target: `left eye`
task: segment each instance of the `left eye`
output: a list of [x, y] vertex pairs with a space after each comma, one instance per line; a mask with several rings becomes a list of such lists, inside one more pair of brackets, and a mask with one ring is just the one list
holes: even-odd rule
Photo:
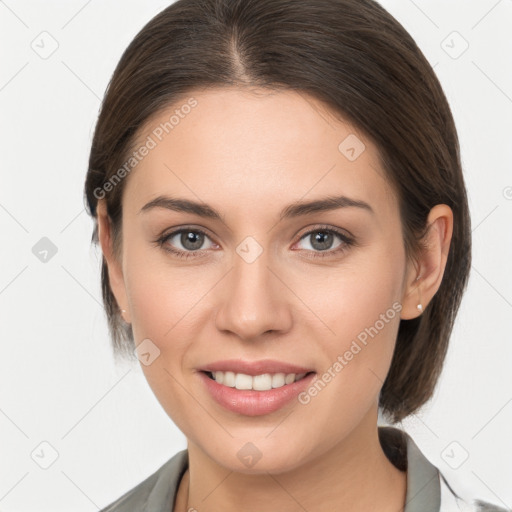
[[[309, 245], [309, 247], [301, 247], [304, 249], [316, 252], [323, 252], [331, 250], [335, 250], [344, 243], [349, 244], [350, 240], [347, 236], [330, 229], [316, 229], [305, 234], [300, 240], [306, 241]], [[337, 245], [333, 246], [336, 237], [340, 240]]]

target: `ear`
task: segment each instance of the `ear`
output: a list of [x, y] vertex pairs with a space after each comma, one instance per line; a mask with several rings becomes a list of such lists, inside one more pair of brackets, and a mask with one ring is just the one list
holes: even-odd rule
[[[97, 206], [98, 238], [107, 267], [110, 286], [116, 300], [121, 315], [125, 321], [129, 323], [130, 319], [126, 289], [122, 269], [122, 262], [114, 255], [111, 221], [106, 208], [105, 200], [99, 199]], [[120, 310], [125, 309], [124, 313]]]
[[[402, 301], [401, 319], [410, 319], [420, 316], [438, 290], [442, 281], [447, 260], [453, 231], [453, 213], [450, 207], [444, 204], [438, 204], [431, 209], [427, 221], [428, 229], [422, 240], [422, 248], [415, 260], [408, 263]], [[423, 305], [421, 310], [417, 308], [418, 304]]]

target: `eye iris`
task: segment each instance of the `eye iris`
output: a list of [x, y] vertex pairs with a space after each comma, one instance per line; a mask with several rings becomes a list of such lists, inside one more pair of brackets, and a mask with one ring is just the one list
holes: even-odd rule
[[193, 231], [188, 231], [181, 234], [181, 242], [184, 247], [189, 250], [195, 250], [199, 249], [202, 245], [204, 236], [200, 233], [192, 232]]
[[[311, 235], [312, 242], [312, 246], [316, 249], [322, 250], [323, 249], [328, 249], [332, 246], [333, 238], [333, 234], [325, 231], [319, 231]], [[314, 245], [319, 241], [319, 245]]]

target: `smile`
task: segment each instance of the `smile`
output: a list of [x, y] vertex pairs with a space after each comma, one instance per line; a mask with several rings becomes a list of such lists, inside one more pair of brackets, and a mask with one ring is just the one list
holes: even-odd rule
[[222, 385], [240, 390], [249, 390], [266, 391], [288, 385], [303, 379], [308, 373], [303, 373], [298, 374], [292, 373], [287, 374], [283, 373], [276, 373], [272, 374], [268, 373], [253, 376], [241, 373], [237, 373], [229, 371], [217, 371], [213, 372], [206, 372], [211, 379]]

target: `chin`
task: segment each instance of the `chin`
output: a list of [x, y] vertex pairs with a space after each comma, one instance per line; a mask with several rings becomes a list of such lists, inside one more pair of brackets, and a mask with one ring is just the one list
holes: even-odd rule
[[245, 440], [238, 442], [233, 439], [229, 446], [222, 446], [219, 453], [215, 450], [207, 450], [208, 455], [218, 464], [231, 471], [244, 474], [253, 475], [270, 473], [275, 474], [284, 473], [295, 469], [305, 463], [305, 459], [301, 458], [304, 454], [299, 448], [295, 451], [289, 446], [283, 449], [283, 441], [279, 441], [280, 449], [276, 449], [270, 442]]

